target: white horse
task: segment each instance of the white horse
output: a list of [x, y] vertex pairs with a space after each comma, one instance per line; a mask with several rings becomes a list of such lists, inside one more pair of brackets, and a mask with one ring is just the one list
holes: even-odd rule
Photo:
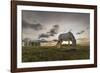
[[76, 46], [76, 40], [74, 36], [71, 32], [67, 32], [69, 33], [64, 33], [59, 35], [58, 38], [57, 46], [60, 48], [62, 44], [63, 41], [67, 41], [69, 46], [71, 40], [71, 46], [74, 47]]

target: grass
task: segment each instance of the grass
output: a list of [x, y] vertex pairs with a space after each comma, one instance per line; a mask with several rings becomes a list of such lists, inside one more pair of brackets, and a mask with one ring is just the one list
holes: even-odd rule
[[22, 50], [22, 62], [33, 62], [46, 61], [50, 61], [65, 60], [78, 60], [85, 59], [89, 59], [89, 47], [87, 46], [79, 46], [79, 44], [76, 48], [72, 49], [71, 49], [67, 47], [68, 48], [62, 47], [63, 48], [49, 47], [23, 47]]

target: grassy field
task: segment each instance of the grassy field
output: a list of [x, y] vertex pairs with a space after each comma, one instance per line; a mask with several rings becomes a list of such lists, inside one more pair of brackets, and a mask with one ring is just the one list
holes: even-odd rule
[[22, 50], [22, 62], [31, 62], [46, 61], [50, 61], [65, 60], [76, 60], [85, 59], [89, 59], [89, 47], [87, 46], [78, 46], [74, 49], [71, 49], [67, 47], [68, 48], [62, 47], [63, 48], [49, 47], [23, 47]]

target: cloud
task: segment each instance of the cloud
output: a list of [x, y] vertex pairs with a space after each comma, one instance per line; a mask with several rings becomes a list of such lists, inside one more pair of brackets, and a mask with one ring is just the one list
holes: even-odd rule
[[43, 29], [43, 27], [40, 23], [34, 24], [30, 24], [27, 22], [23, 20], [22, 21], [22, 27], [25, 28], [30, 28], [35, 30], [39, 30]]
[[47, 42], [47, 40], [45, 39], [42, 39], [38, 41], [42, 42]]
[[59, 40], [56, 39], [51, 40], [57, 42]]
[[39, 35], [39, 38], [48, 38], [49, 36], [50, 35], [46, 34], [43, 33]]
[[53, 25], [53, 26], [50, 30], [50, 31], [46, 33], [49, 33], [51, 37], [52, 36], [53, 36], [58, 33], [59, 25]]
[[54, 34], [58, 34], [57, 33], [55, 29], [52, 29], [48, 32], [47, 32], [50, 36], [54, 36]]
[[41, 38], [50, 38], [48, 37], [53, 36], [58, 33], [59, 25], [53, 25], [52, 27], [48, 32], [40, 34], [39, 36], [39, 40]]
[[83, 30], [82, 31], [75, 33], [78, 35], [82, 34], [86, 31]]

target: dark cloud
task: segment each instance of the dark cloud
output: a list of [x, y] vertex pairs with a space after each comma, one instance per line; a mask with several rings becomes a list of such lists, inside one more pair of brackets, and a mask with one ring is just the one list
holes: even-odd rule
[[53, 25], [53, 26], [47, 33], [43, 33], [39, 35], [39, 38], [47, 38], [51, 36], [53, 36], [58, 33], [59, 25]]
[[55, 29], [52, 29], [48, 32], [47, 32], [50, 36], [54, 36], [54, 34], [58, 34], [57, 33]]
[[46, 34], [43, 33], [39, 35], [39, 38], [48, 38], [49, 36], [50, 35]]
[[22, 27], [25, 28], [30, 28], [35, 30], [39, 30], [43, 29], [42, 25], [40, 23], [34, 24], [30, 24], [23, 20], [22, 23]]
[[83, 29], [82, 31], [75, 33], [78, 35], [79, 35], [85, 32]]
[[58, 33], [59, 25], [54, 25], [50, 30], [49, 32], [46, 32], [50, 34], [50, 36], [53, 36]]
[[59, 25], [55, 25], [52, 27], [56, 28], [59, 28]]
[[59, 40], [56, 39], [51, 40], [57, 42]]
[[42, 42], [48, 42], [48, 41], [44, 39], [42, 39], [38, 41]]

